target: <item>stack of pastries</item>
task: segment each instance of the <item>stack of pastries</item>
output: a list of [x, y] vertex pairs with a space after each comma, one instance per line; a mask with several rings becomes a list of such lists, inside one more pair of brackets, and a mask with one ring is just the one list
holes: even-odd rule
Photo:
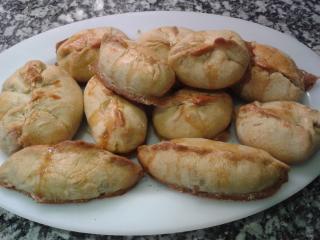
[[[56, 44], [57, 65], [49, 65], [37, 60], [29, 61], [5, 81], [0, 96], [0, 148], [10, 156], [0, 167], [0, 185], [26, 193], [39, 202], [61, 203], [86, 201], [91, 199], [122, 194], [136, 185], [145, 172], [155, 179], [177, 190], [211, 198], [238, 200], [253, 200], [267, 197], [275, 193], [288, 179], [289, 165], [304, 162], [320, 148], [320, 112], [298, 103], [306, 91], [315, 84], [317, 77], [298, 68], [293, 60], [279, 49], [258, 43], [244, 41], [238, 33], [228, 30], [194, 31], [190, 29], [177, 27], [160, 27], [141, 34], [137, 40], [130, 39], [121, 31], [112, 27], [103, 27], [81, 31]], [[81, 124], [83, 111], [95, 144], [72, 140]], [[243, 145], [217, 141], [222, 134], [227, 132], [234, 119], [238, 139]], [[161, 141], [152, 145], [144, 145], [148, 134], [148, 120], [152, 124]], [[248, 102], [234, 111], [233, 94], [243, 100]], [[139, 164], [127, 158], [136, 150]]]

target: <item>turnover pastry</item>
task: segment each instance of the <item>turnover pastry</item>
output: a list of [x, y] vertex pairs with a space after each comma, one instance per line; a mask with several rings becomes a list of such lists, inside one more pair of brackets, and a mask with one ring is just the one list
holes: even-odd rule
[[319, 148], [320, 140], [320, 112], [309, 108], [299, 103], [286, 101], [273, 101], [275, 102], [262, 103], [256, 102], [242, 106], [238, 112], [236, 120], [236, 129], [238, 137], [241, 143], [251, 146], [263, 149], [268, 152], [276, 158], [289, 164], [299, 163], [309, 158], [311, 154]]
[[193, 31], [187, 28], [172, 26], [174, 27], [162, 27], [154, 29], [144, 33], [139, 37], [138, 42], [146, 48], [148, 48], [154, 57], [165, 62], [167, 62], [169, 51], [171, 48], [173, 46], [180, 40], [190, 33], [194, 32]]
[[64, 68], [76, 81], [81, 82], [86, 82], [94, 75], [89, 68], [89, 66], [97, 61], [102, 37], [105, 33], [109, 33], [123, 37], [127, 37], [124, 33], [117, 29], [110, 27], [101, 27], [81, 31], [62, 41], [56, 44], [56, 49], [57, 59], [58, 65]]
[[134, 150], [139, 145], [143, 143], [145, 139], [147, 130], [147, 119], [143, 110], [121, 97], [115, 94], [110, 90], [104, 87], [104, 86], [96, 77], [92, 77], [88, 82], [84, 92], [84, 101], [85, 113], [94, 138], [99, 146], [112, 152], [119, 153], [125, 153]]
[[66, 71], [59, 67], [45, 64], [40, 61], [29, 61], [23, 67], [18, 70], [4, 82], [2, 92], [0, 95], [0, 148], [9, 154], [19, 149], [30, 145], [41, 144], [52, 144], [72, 138], [79, 126], [82, 119], [83, 109], [83, 99], [82, 92], [79, 86], [69, 75]]
[[234, 87], [235, 92], [242, 98], [248, 101], [252, 101], [256, 100], [262, 102], [281, 100], [298, 101], [303, 96], [304, 92], [310, 89], [314, 84], [317, 79], [315, 76], [299, 69], [291, 58], [279, 50], [273, 47], [253, 42], [252, 42], [247, 44], [251, 52], [251, 65], [248, 69], [241, 82]]
[[0, 168], [0, 185], [7, 188], [11, 188], [25, 193], [29, 195], [38, 202], [47, 203], [81, 202], [95, 198], [112, 196], [122, 194], [135, 185], [142, 176], [142, 170], [140, 166], [127, 159], [98, 148], [91, 144], [79, 141], [74, 142], [70, 141], [66, 141], [55, 145], [39, 145], [27, 147], [13, 154]]
[[227, 128], [231, 120], [233, 106], [231, 97], [227, 94], [222, 92], [209, 93], [186, 89], [181, 89], [172, 96], [166, 98], [161, 105], [156, 107], [153, 113], [153, 124], [158, 134], [162, 137], [168, 139], [187, 137], [195, 137], [212, 138]]
[[134, 101], [150, 105], [151, 104], [156, 104], [158, 98], [162, 96], [170, 90], [175, 80], [175, 76], [174, 72], [168, 64], [153, 57], [149, 50], [133, 41], [127, 39], [113, 34], [105, 34], [102, 41], [98, 63], [97, 67], [95, 69], [98, 76], [109, 89]]
[[241, 145], [226, 143], [204, 139], [196, 138], [184, 138], [161, 142], [150, 146], [145, 145], [138, 148], [138, 159], [148, 173], [161, 182], [175, 189], [182, 191], [189, 192], [196, 195], [222, 199], [243, 200], [252, 200], [266, 197], [271, 195], [276, 192], [283, 183], [287, 181], [288, 175], [288, 166], [277, 160], [265, 151]]
[[245, 44], [245, 43], [237, 33], [225, 30], [218, 31], [209, 31], [195, 32], [187, 35], [171, 48], [168, 59], [170, 65], [176, 73], [180, 81], [188, 86], [205, 89], [219, 89], [228, 87], [238, 82], [244, 74], [249, 62], [249, 53]]

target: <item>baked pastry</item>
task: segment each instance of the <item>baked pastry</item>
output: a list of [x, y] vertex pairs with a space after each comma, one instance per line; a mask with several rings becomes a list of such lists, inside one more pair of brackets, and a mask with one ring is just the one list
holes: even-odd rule
[[228, 94], [221, 92], [209, 93], [186, 89], [181, 89], [172, 96], [166, 98], [161, 105], [156, 107], [153, 113], [153, 124], [158, 134], [165, 139], [170, 139], [188, 137], [192, 137], [213, 138], [227, 128], [230, 123], [233, 109], [232, 99]]
[[94, 198], [107, 197], [121, 194], [127, 191], [135, 185], [142, 176], [142, 170], [140, 166], [127, 159], [98, 148], [91, 144], [79, 141], [74, 142], [70, 141], [66, 141], [55, 145], [38, 145], [25, 148], [20, 151], [15, 153], [4, 163], [0, 166], [0, 185], [7, 188], [11, 188], [25, 193], [29, 195], [38, 202], [47, 203], [83, 202]]
[[236, 131], [240, 142], [244, 144], [262, 149], [268, 152], [276, 158], [289, 164], [293, 164], [302, 162], [309, 158], [311, 154], [319, 148], [320, 144], [320, 112], [309, 108], [299, 103], [286, 101], [273, 101], [275, 102], [262, 103], [256, 102], [241, 106], [236, 117]]
[[177, 190], [191, 193], [196, 195], [221, 199], [244, 200], [251, 200], [263, 198], [274, 194], [288, 178], [288, 166], [273, 157], [265, 151], [241, 145], [221, 142], [198, 138], [184, 138], [161, 142], [157, 144], [140, 146], [138, 149], [138, 159], [146, 171], [157, 180]]
[[129, 102], [123, 98], [115, 94], [110, 90], [104, 87], [104, 85], [94, 76], [88, 82], [84, 91], [84, 107], [87, 120], [96, 143], [101, 147], [109, 151], [117, 153], [126, 153], [131, 151], [144, 142], [147, 130], [147, 118], [143, 110]]
[[317, 79], [315, 76], [299, 69], [291, 58], [276, 48], [254, 42], [246, 43], [251, 52], [251, 65], [240, 83], [234, 86], [235, 91], [242, 99], [249, 101], [256, 101], [264, 102], [280, 100], [298, 101], [303, 96], [304, 92], [310, 89], [314, 84]]
[[165, 63], [154, 58], [148, 49], [132, 41], [125, 38], [110, 34], [105, 34], [102, 41], [98, 64], [96, 68], [96, 73], [102, 81], [104, 85], [118, 94], [137, 102], [149, 105], [156, 104], [158, 98], [168, 92], [174, 83], [175, 79], [174, 71]]
[[189, 34], [175, 44], [170, 50], [168, 58], [169, 63], [176, 73], [180, 81], [188, 86], [205, 89], [219, 89], [228, 87], [238, 82], [244, 74], [249, 62], [249, 53], [245, 44], [245, 43], [237, 33], [227, 30], [215, 31], [210, 31], [196, 32]]
[[172, 27], [166, 26], [168, 27], [160, 27], [146, 32], [140, 35], [138, 42], [144, 47], [149, 49], [152, 54], [154, 58], [167, 62], [169, 51], [177, 42], [193, 31], [187, 28], [171, 26]]
[[9, 154], [29, 145], [42, 144], [52, 144], [72, 138], [81, 123], [83, 111], [83, 99], [82, 92], [79, 86], [69, 75], [66, 71], [59, 67], [45, 64], [40, 61], [29, 61], [23, 67], [18, 70], [4, 82], [2, 92], [0, 95], [0, 148]]
[[102, 37], [105, 33], [109, 33], [123, 37], [126, 37], [126, 35], [118, 29], [110, 27], [101, 27], [99, 28], [87, 29], [79, 32], [64, 40], [56, 44], [57, 64], [62, 67], [77, 81], [80, 82], [86, 82], [94, 75], [89, 68], [89, 66], [97, 61]]

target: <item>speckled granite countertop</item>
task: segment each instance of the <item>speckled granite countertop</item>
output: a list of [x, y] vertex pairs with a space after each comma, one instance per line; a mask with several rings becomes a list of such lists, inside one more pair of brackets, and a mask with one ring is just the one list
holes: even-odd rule
[[[91, 1], [87, 0], [70, 0], [66, 1], [48, 0], [35, 0], [31, 1], [25, 0], [16, 1], [6, 0], [0, 0], [0, 52], [27, 38], [52, 28], [76, 21], [94, 17], [118, 13], [155, 10], [183, 10], [218, 14], [240, 18], [256, 22], [263, 25], [268, 26], [293, 36], [320, 54], [320, 2], [316, 0], [308, 0], [304, 1], [294, 0], [248, 1], [243, 0], [215, 1], [171, 1], [151, 0], [145, 1], [123, 0], [119, 1], [111, 0], [104, 1], [100, 0]], [[168, 235], [141, 237], [118, 237], [93, 235], [70, 232], [49, 227], [23, 219], [0, 208], [0, 239], [130, 239], [258, 239], [320, 239], [320, 178], [318, 177], [313, 183], [297, 194], [278, 205], [268, 210], [242, 220], [216, 227], [184, 233]]]

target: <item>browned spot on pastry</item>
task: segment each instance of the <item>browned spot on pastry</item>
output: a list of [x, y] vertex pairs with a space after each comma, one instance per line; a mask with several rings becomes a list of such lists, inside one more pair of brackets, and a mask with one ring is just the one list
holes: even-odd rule
[[226, 142], [228, 141], [230, 137], [230, 133], [228, 129], [220, 133], [215, 137], [212, 139], [218, 141]]
[[306, 91], [310, 90], [314, 85], [319, 78], [319, 77], [316, 76], [303, 70], [300, 70], [301, 72], [304, 84], [304, 87]]
[[209, 45], [202, 45], [199, 47], [193, 50], [191, 53], [192, 56], [200, 56], [206, 53], [211, 51], [215, 48], [214, 44], [209, 44], [211, 45], [207, 44]]
[[105, 34], [102, 38], [101, 42], [106, 42], [104, 41], [108, 42], [110, 41], [115, 42], [119, 44], [125, 48], [128, 48], [128, 43], [127, 43], [125, 38], [110, 34]]
[[212, 150], [210, 149], [200, 148], [182, 145], [178, 144], [168, 141], [164, 141], [159, 144], [148, 146], [149, 145], [143, 146], [139, 146], [138, 149], [138, 154], [139, 156], [139, 152], [145, 147], [148, 147], [152, 149], [154, 151], [167, 151], [172, 149], [179, 152], [193, 152], [202, 155], [208, 154], [212, 152]]
[[43, 80], [41, 75], [42, 71], [46, 68], [45, 64], [39, 61], [29, 61], [20, 71], [20, 73], [24, 81], [26, 81], [30, 86], [34, 86], [36, 83], [36, 82], [40, 82]]
[[54, 94], [50, 94], [49, 96], [54, 99], [57, 100], [62, 98], [58, 95]]
[[218, 100], [221, 100], [221, 98], [230, 99], [229, 95], [223, 92], [216, 91], [215, 94], [204, 92], [197, 92], [193, 93], [193, 92], [186, 89], [187, 90], [181, 90], [175, 93], [175, 95], [161, 98], [160, 97], [157, 106], [160, 107], [167, 107], [180, 104], [183, 103], [191, 102], [192, 104], [200, 106], [205, 105], [211, 102], [214, 102]]
[[60, 80], [56, 80], [51, 83], [51, 84], [55, 86], [56, 87], [61, 87], [61, 81]]
[[56, 53], [58, 51], [59, 47], [65, 43], [68, 39], [68, 38], [65, 39], [57, 43], [56, 44]]
[[252, 59], [254, 65], [258, 66], [266, 70], [271, 74], [275, 72], [279, 72], [289, 79], [291, 83], [302, 90], [305, 90], [302, 73], [297, 67], [294, 61], [279, 50], [273, 47], [261, 44], [255, 42], [247, 43], [247, 46], [252, 45], [247, 49], [251, 50]]
[[35, 195], [39, 198], [42, 198], [42, 189], [45, 183], [42, 181], [44, 181], [43, 177], [46, 173], [46, 171], [50, 164], [52, 160], [53, 149], [49, 147], [48, 146], [47, 152], [43, 160], [39, 169], [39, 180], [38, 184], [35, 189], [34, 194]]
[[[254, 112], [258, 113], [268, 118], [268, 117], [275, 118], [281, 120], [286, 120], [282, 118], [276, 113], [278, 112], [271, 110], [273, 109], [268, 109], [257, 106], [254, 102], [253, 104], [248, 104], [241, 107], [240, 108], [243, 113]], [[241, 115], [238, 115], [239, 118], [241, 118]]]

